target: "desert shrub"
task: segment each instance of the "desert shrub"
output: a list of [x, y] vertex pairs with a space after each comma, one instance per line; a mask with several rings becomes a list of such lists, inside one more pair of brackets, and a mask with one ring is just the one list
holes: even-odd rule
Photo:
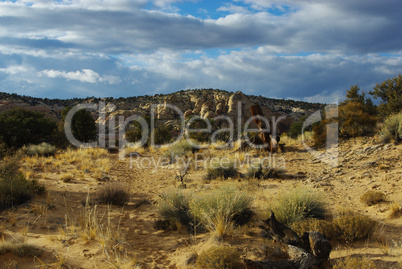
[[24, 242], [19, 242], [15, 240], [10, 241], [8, 240], [4, 240], [4, 239], [0, 241], [0, 255], [2, 255], [10, 252], [20, 257], [29, 256], [40, 256], [42, 253], [44, 251], [35, 246]]
[[130, 194], [125, 184], [121, 182], [110, 182], [101, 186], [98, 190], [96, 194], [97, 199], [99, 203], [103, 203], [117, 205], [122, 205], [126, 204], [129, 200], [130, 198]]
[[357, 102], [348, 102], [348, 103], [339, 107], [339, 132], [341, 136], [346, 137], [356, 137], [370, 135], [374, 133], [376, 126], [377, 121], [377, 117], [366, 112], [365, 109], [364, 104]]
[[313, 132], [312, 139], [315, 147], [322, 147], [325, 145], [327, 138], [327, 132], [325, 124], [326, 124], [326, 120], [322, 120], [317, 124], [314, 125], [312, 130]]
[[44, 187], [38, 184], [38, 182], [34, 180], [30, 181], [25, 179], [23, 175], [19, 170], [20, 164], [16, 157], [7, 159], [0, 165], [0, 210], [4, 209], [21, 204], [30, 200], [35, 194], [39, 194], [44, 192]]
[[376, 99], [380, 97], [381, 101], [378, 108], [381, 115], [387, 116], [395, 113], [399, 113], [402, 109], [402, 75], [400, 74], [391, 79], [386, 80], [383, 82], [376, 85], [373, 89], [373, 91], [368, 92]]
[[336, 262], [332, 268], [335, 269], [343, 269], [347, 268], [354, 269], [376, 269], [375, 263], [369, 258], [365, 257], [354, 257], [350, 256], [343, 259], [341, 259], [337, 261]]
[[384, 193], [377, 191], [370, 190], [370, 191], [365, 192], [360, 198], [361, 202], [369, 206], [377, 204], [383, 201], [385, 201], [386, 197]]
[[[187, 124], [187, 128], [191, 130], [200, 129], [207, 129], [209, 124], [210, 125], [212, 130], [214, 123], [214, 122], [208, 119], [202, 119], [202, 118], [198, 116], [194, 116], [187, 119], [192, 121], [191, 122], [188, 127], [188, 121]], [[189, 138], [199, 142], [208, 142], [210, 141], [212, 132], [205, 132], [200, 131], [196, 132], [189, 132]]]
[[184, 157], [185, 156], [190, 153], [195, 151], [196, 149], [195, 147], [190, 144], [190, 142], [186, 140], [183, 140], [173, 145], [164, 153], [164, 157], [169, 159], [172, 163], [173, 162], [178, 158]]
[[[71, 122], [66, 123], [70, 126], [73, 135], [78, 141], [83, 142], [90, 142], [96, 140], [97, 136], [97, 131], [96, 122], [89, 111], [85, 109], [81, 109], [76, 111], [72, 118]], [[61, 122], [63, 126], [67, 116], [72, 107], [66, 107], [62, 112], [62, 120]]]
[[160, 124], [156, 126], [156, 127], [154, 130], [154, 141], [155, 145], [162, 145], [167, 143], [171, 141], [172, 137], [172, 131], [170, 126]]
[[166, 125], [159, 121], [155, 121], [154, 125], [154, 129], [151, 131], [151, 118], [146, 115], [145, 120], [148, 126], [148, 137], [143, 139], [142, 134], [142, 127], [139, 121], [134, 121], [130, 129], [126, 130], [125, 134], [127, 141], [132, 142], [138, 142], [144, 139], [145, 141], [144, 146], [149, 146], [151, 143], [151, 133], [153, 130], [154, 139], [154, 145], [162, 145], [169, 142], [172, 138], [172, 129], [170, 126]]
[[54, 155], [57, 149], [53, 146], [45, 142], [42, 143], [37, 145], [22, 146], [22, 152], [27, 155], [30, 156], [36, 156], [34, 155], [43, 156], [49, 156]]
[[230, 246], [220, 245], [222, 246], [214, 246], [204, 251], [202, 251], [198, 257], [196, 264], [196, 268], [201, 269], [220, 269], [224, 268], [227, 269], [231, 269], [244, 268], [244, 266], [241, 259], [240, 254], [236, 249]]
[[[302, 133], [302, 131], [303, 123], [306, 121], [307, 117], [308, 116], [302, 116], [298, 121], [293, 123], [290, 127], [289, 131], [288, 131], [287, 135], [293, 139], [297, 139]], [[306, 131], [312, 131], [312, 126], [308, 126], [303, 130]]]
[[213, 179], [222, 178], [227, 179], [227, 178], [235, 176], [237, 173], [236, 164], [228, 159], [227, 158], [223, 158], [215, 161], [211, 161], [208, 166], [206, 171], [207, 173], [206, 178], [210, 180]]
[[0, 141], [3, 141], [7, 147], [16, 149], [29, 144], [38, 144], [44, 141], [49, 141], [50, 138], [53, 132], [56, 128], [56, 123], [45, 117], [45, 115], [41, 113], [22, 109], [13, 109], [0, 114]]
[[226, 235], [232, 228], [233, 224], [237, 221], [243, 223], [247, 222], [251, 216], [250, 212], [250, 208], [252, 201], [252, 197], [248, 195], [245, 191], [241, 191], [232, 186], [223, 186], [219, 188], [205, 193], [201, 193], [194, 197], [190, 202], [190, 212], [193, 218], [200, 223], [211, 232], [216, 234], [219, 238], [221, 238]]
[[330, 222], [329, 221], [311, 218], [310, 218], [295, 222], [291, 225], [291, 228], [301, 236], [302, 236], [304, 232], [315, 231], [317, 231], [321, 233], [329, 240], [336, 237], [339, 232], [337, 230], [337, 226]]
[[67, 183], [72, 181], [74, 177], [72, 174], [64, 174], [59, 178], [65, 183]]
[[333, 220], [334, 225], [336, 225], [339, 232], [339, 237], [347, 242], [351, 242], [356, 240], [363, 239], [367, 238], [373, 234], [377, 226], [377, 222], [373, 220], [366, 216], [360, 215], [350, 211], [342, 213]]
[[7, 148], [5, 143], [0, 140], [0, 160], [4, 158], [6, 156], [7, 152]]
[[172, 188], [168, 190], [161, 194], [161, 198], [158, 204], [157, 212], [166, 220], [173, 224], [179, 223], [187, 226], [191, 224], [192, 217], [189, 211], [190, 206], [189, 205], [190, 200], [189, 196], [184, 193], [181, 189]]
[[251, 178], [266, 179], [278, 177], [279, 174], [284, 172], [284, 170], [280, 168], [274, 167], [266, 167], [260, 164], [261, 165], [251, 165], [248, 169], [246, 176], [247, 178]]
[[402, 140], [402, 112], [400, 112], [400, 113], [389, 116], [384, 122], [380, 132], [380, 136], [384, 142], [388, 142], [392, 141], [396, 144], [400, 143]]
[[391, 217], [396, 217], [402, 213], [402, 206], [397, 202], [395, 201], [391, 203], [390, 208], [390, 217], [393, 218]]
[[326, 212], [325, 208], [325, 204], [321, 195], [311, 190], [306, 188], [307, 189], [297, 189], [286, 192], [280, 196], [278, 202], [272, 209], [278, 221], [287, 225], [300, 221], [307, 218], [315, 218], [322, 219]]

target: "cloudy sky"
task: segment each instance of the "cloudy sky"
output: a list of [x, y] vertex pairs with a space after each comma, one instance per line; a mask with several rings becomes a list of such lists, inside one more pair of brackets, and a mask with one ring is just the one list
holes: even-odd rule
[[377, 83], [402, 73], [402, 0], [229, 0], [225, 1], [171, 0], [18, 0], [14, 1], [0, 1], [0, 91], [40, 97], [63, 98], [95, 96], [100, 97], [122, 97], [171, 92], [185, 89], [202, 88], [215, 88], [275, 98], [290, 98], [300, 100], [331, 103], [343, 97], [346, 90], [355, 84], [368, 91]]

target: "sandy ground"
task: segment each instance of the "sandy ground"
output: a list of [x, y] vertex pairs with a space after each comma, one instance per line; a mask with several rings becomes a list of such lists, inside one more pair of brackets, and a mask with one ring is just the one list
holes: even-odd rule
[[[12, 238], [41, 248], [44, 252], [38, 258], [28, 257], [19, 257], [10, 253], [0, 255], [0, 268], [133, 268], [132, 261], [140, 268], [187, 268], [186, 263], [194, 253], [199, 253], [206, 245], [211, 244], [211, 236], [207, 233], [193, 234], [182, 228], [175, 231], [158, 230], [154, 228], [154, 222], [160, 218], [156, 210], [156, 204], [161, 193], [170, 187], [179, 185], [176, 175], [177, 169], [171, 165], [153, 171], [152, 167], [138, 167], [139, 159], [126, 158], [122, 160], [115, 154], [109, 154], [103, 157], [108, 159], [111, 165], [110, 171], [103, 175], [104, 180], [126, 182], [131, 194], [130, 202], [125, 207], [101, 205], [97, 206], [98, 223], [109, 223], [113, 230], [121, 233], [121, 242], [114, 243], [115, 249], [105, 248], [100, 240], [87, 238], [80, 225], [87, 195], [94, 196], [94, 192], [106, 182], [99, 181], [99, 176], [86, 171], [76, 176], [68, 183], [63, 182], [61, 178], [62, 174], [73, 170], [77, 164], [54, 166], [55, 157], [38, 168], [32, 167], [33, 172], [31, 176], [46, 186], [47, 194], [14, 209], [3, 211], [0, 218], [0, 232], [4, 238]], [[347, 208], [371, 217], [380, 223], [375, 237], [347, 245], [335, 243], [330, 258], [334, 260], [353, 255], [360, 255], [372, 259], [379, 268], [400, 268], [402, 252], [402, 216], [390, 217], [390, 204], [395, 201], [402, 205], [402, 145], [384, 144], [376, 144], [373, 138], [363, 138], [340, 143], [336, 166], [332, 166], [325, 163], [324, 155], [314, 156], [300, 145], [288, 146], [285, 151], [275, 154], [275, 160], [283, 164], [287, 174], [280, 179], [258, 180], [247, 180], [243, 178], [226, 179], [248, 190], [256, 197], [252, 209], [260, 215], [268, 208], [269, 202], [284, 191], [302, 186], [308, 186], [324, 193], [329, 211], [334, 212]], [[259, 235], [258, 217], [245, 227], [239, 228], [226, 241], [240, 250], [243, 256], [252, 259], [259, 259], [263, 257], [261, 247], [269, 243]], [[225, 183], [221, 180], [204, 181], [205, 171], [192, 169], [185, 179], [187, 189], [201, 190]], [[373, 206], [366, 206], [360, 200], [361, 195], [369, 190], [377, 190], [386, 194], [387, 201]], [[161, 156], [162, 152], [154, 152], [144, 151], [141, 159]], [[227, 150], [218, 153], [233, 155], [232, 151]]]

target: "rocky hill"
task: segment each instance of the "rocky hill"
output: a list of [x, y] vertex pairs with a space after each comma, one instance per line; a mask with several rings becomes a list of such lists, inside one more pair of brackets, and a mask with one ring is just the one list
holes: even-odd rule
[[[229, 92], [220, 90], [208, 89], [196, 89], [192, 90], [181, 91], [169, 94], [159, 94], [152, 96], [143, 96], [123, 98], [102, 98], [90, 97], [82, 99], [77, 98], [64, 100], [58, 99], [37, 98], [5, 93], [0, 93], [0, 113], [17, 107], [38, 111], [44, 113], [53, 119], [57, 120], [61, 118], [61, 111], [67, 106], [73, 106], [82, 103], [95, 103], [104, 102], [108, 108], [109, 116], [122, 116], [127, 117], [133, 115], [150, 115], [153, 107], [155, 117], [160, 120], [169, 121], [177, 119], [181, 116], [187, 117], [193, 115], [197, 115], [203, 118], [211, 119], [218, 116], [228, 116], [235, 120], [240, 113], [242, 120], [248, 120], [251, 116], [249, 106], [256, 104], [260, 104], [264, 114], [269, 120], [273, 116], [277, 118], [281, 116], [286, 116], [282, 123], [282, 131], [284, 131], [295, 121], [318, 110], [323, 108], [323, 104], [280, 99], [273, 99], [260, 96], [245, 95], [241, 92]], [[98, 113], [94, 111], [94, 117], [98, 118]]]

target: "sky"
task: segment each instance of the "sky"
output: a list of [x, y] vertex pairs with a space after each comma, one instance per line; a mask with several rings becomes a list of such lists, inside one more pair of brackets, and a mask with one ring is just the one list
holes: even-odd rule
[[311, 102], [335, 103], [343, 98], [352, 85], [357, 85], [364, 91], [368, 92], [378, 83], [402, 73], [402, 0], [254, 0], [212, 1], [179, 0], [16, 0], [12, 1], [0, 1], [0, 91], [38, 97], [55, 98], [94, 97], [123, 97], [171, 93], [180, 90], [200, 88], [211, 88], [275, 98], [293, 99]]

